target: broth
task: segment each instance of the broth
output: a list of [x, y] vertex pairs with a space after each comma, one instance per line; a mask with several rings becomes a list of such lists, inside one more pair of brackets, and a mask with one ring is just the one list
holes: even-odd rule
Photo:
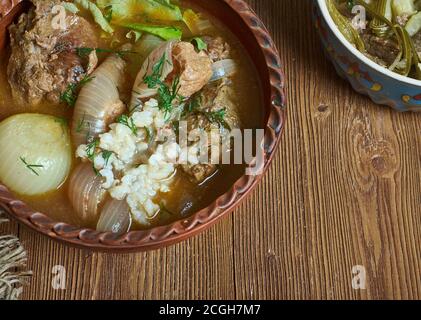
[[[153, 225], [160, 225], [186, 217], [211, 204], [215, 199], [229, 190], [233, 184], [244, 174], [245, 166], [241, 165], [221, 165], [217, 173], [201, 185], [194, 184], [182, 173], [178, 171], [171, 193], [161, 196], [167, 204], [170, 214], [163, 214]], [[200, 8], [188, 1], [181, 1], [181, 7], [188, 7], [204, 14], [212, 23], [214, 27], [208, 35], [213, 36], [220, 36], [233, 48], [232, 55], [239, 65], [238, 71], [232, 79], [233, 88], [236, 93], [235, 102], [239, 107], [239, 115], [244, 128], [255, 129], [263, 127], [263, 114], [261, 89], [257, 73], [250, 58], [240, 42], [224, 25], [208, 14], [201, 12]], [[11, 48], [7, 47], [0, 55], [0, 122], [13, 114], [28, 113], [38, 113], [51, 115], [64, 118], [71, 124], [72, 109], [61, 104], [55, 105], [45, 102], [35, 107], [16, 104], [13, 100], [10, 87], [7, 80], [7, 66]], [[47, 215], [55, 220], [78, 226], [95, 228], [95, 225], [85, 225], [73, 211], [72, 206], [68, 198], [68, 181], [61, 188], [54, 192], [40, 196], [32, 197], [18, 195], [18, 197], [27, 203], [32, 208]], [[131, 90], [134, 80], [134, 75], [139, 71], [132, 66], [127, 79], [127, 93]], [[127, 42], [125, 35], [121, 30], [116, 30], [116, 34], [113, 38], [113, 41]], [[110, 42], [102, 39], [102, 48], [110, 48]], [[86, 15], [87, 20], [95, 25], [90, 16]], [[140, 225], [135, 225], [132, 229], [142, 229]], [[80, 162], [74, 159], [73, 168]]]

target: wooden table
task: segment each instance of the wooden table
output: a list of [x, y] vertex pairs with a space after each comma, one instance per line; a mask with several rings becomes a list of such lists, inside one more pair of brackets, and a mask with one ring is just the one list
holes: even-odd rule
[[[29, 299], [314, 299], [358, 299], [421, 298], [421, 114], [400, 114], [373, 104], [366, 98], [355, 93], [348, 84], [339, 78], [324, 57], [310, 18], [310, 0], [249, 0], [266, 24], [277, 42], [288, 79], [289, 112], [286, 130], [274, 163], [261, 184], [236, 212], [208, 231], [188, 241], [159, 251], [136, 254], [117, 255], [93, 253], [64, 246], [13, 224], [2, 228], [0, 232], [13, 232], [18, 234], [29, 253], [29, 267], [35, 272], [30, 286], [24, 290], [23, 297]], [[66, 290], [52, 289], [52, 267], [63, 264], [67, 272]], [[366, 290], [352, 289], [353, 266], [364, 266], [366, 273]]]

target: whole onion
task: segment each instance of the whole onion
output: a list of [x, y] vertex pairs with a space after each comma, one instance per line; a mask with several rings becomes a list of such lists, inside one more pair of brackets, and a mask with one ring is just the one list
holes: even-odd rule
[[38, 114], [20, 114], [11, 117], [0, 123], [0, 180], [13, 191], [25, 195], [39, 195], [56, 190], [63, 184], [69, 173], [72, 161], [71, 154], [71, 146], [68, 125], [61, 119], [50, 116]]

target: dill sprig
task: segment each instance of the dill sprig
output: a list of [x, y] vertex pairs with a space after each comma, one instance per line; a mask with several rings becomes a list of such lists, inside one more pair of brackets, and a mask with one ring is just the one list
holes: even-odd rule
[[149, 89], [154, 89], [157, 85], [161, 85], [162, 83], [160, 79], [162, 75], [163, 69], [164, 64], [166, 60], [166, 54], [164, 53], [163, 55], [157, 63], [153, 66], [151, 75], [145, 75], [144, 80], [145, 84], [147, 84]]
[[24, 157], [20, 157], [20, 159], [26, 167], [29, 170], [37, 176], [39, 176], [39, 173], [34, 169], [40, 168], [44, 168], [44, 166], [43, 165], [29, 164]]
[[186, 104], [181, 115], [182, 118], [186, 116], [199, 110], [202, 104], [202, 99], [203, 99], [201, 94], [194, 94]]
[[78, 122], [76, 130], [77, 133], [81, 133], [83, 128], [84, 128], [85, 124], [85, 120], [86, 114], [85, 112], [83, 116]]
[[126, 115], [122, 115], [117, 118], [117, 122], [128, 127], [131, 130], [133, 134], [137, 136], [138, 134], [138, 129], [135, 124], [133, 118], [129, 117]]
[[96, 139], [86, 145], [86, 150], [87, 158], [92, 161], [94, 161], [95, 153], [96, 155], [96, 150], [99, 145], [99, 141], [100, 140]]
[[161, 80], [164, 64], [167, 61], [165, 53], [159, 60], [152, 68], [152, 74], [144, 76], [144, 83], [147, 84], [149, 89], [153, 89], [158, 87], [158, 108], [165, 112], [166, 118], [170, 115], [173, 109], [173, 103], [175, 99], [182, 100], [185, 98], [179, 95], [180, 85], [180, 76], [176, 76], [173, 81], [170, 87]]
[[215, 111], [209, 111], [201, 112], [208, 120], [209, 122], [218, 124], [219, 127], [224, 127], [222, 128], [230, 129], [230, 127], [226, 121], [225, 122], [226, 112], [226, 108]]
[[60, 99], [61, 102], [66, 104], [71, 107], [74, 107], [76, 103], [77, 97], [77, 92], [80, 88], [94, 79], [94, 77], [86, 76], [78, 83], [73, 83], [69, 84], [65, 91], [61, 94]]
[[113, 152], [106, 150], [105, 149], [102, 153], [102, 156], [105, 161], [105, 166], [108, 166], [109, 161], [113, 153]]
[[82, 58], [86, 58], [94, 51], [99, 54], [100, 53], [113, 53], [122, 56], [126, 54], [138, 54], [138, 52], [123, 50], [116, 50], [101, 48], [77, 47], [79, 48], [75, 48], [75, 51], [78, 56]]
[[172, 83], [171, 87], [168, 86], [162, 83], [160, 85], [158, 89], [158, 105], [160, 109], [164, 111], [166, 115], [170, 114], [172, 112], [173, 106], [173, 102], [179, 97], [178, 93], [180, 89], [180, 77], [176, 76]]

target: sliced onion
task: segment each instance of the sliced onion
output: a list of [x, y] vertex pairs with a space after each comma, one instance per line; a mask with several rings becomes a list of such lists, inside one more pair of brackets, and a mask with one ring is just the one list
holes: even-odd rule
[[112, 200], [107, 201], [102, 211], [101, 216], [98, 222], [97, 227], [97, 231], [104, 232], [111, 232], [119, 235], [128, 232], [132, 224], [132, 220], [129, 207], [126, 201], [121, 201], [112, 199]]
[[145, 58], [150, 55], [153, 51], [164, 43], [164, 40], [163, 40], [159, 37], [153, 35], [147, 34], [143, 36], [142, 37], [138, 43], [137, 42], [134, 48], [134, 51], [138, 53], [143, 57]]
[[76, 147], [87, 142], [87, 139], [96, 137], [108, 129], [108, 125], [115, 121], [116, 118], [124, 112], [125, 108], [119, 97], [118, 87], [122, 84], [126, 62], [117, 55], [112, 55], [105, 60], [92, 74], [92, 80], [83, 86], [77, 100], [73, 116], [72, 133], [73, 142]]
[[131, 102], [130, 106], [130, 110], [137, 108], [142, 100], [155, 96], [157, 93], [157, 88], [148, 88], [148, 85], [144, 81], [145, 76], [153, 73], [153, 68], [162, 58], [165, 54], [165, 59], [161, 75], [161, 81], [165, 80], [169, 74], [173, 71], [174, 67], [172, 59], [172, 51], [174, 44], [179, 41], [169, 41], [164, 43], [160, 46], [154, 50], [152, 52], [145, 61], [141, 69], [138, 74], [133, 87], [133, 93]]
[[221, 79], [227, 77], [231, 76], [236, 72], [237, 68], [236, 62], [234, 60], [230, 59], [224, 59], [226, 60], [222, 60], [215, 62], [212, 66], [213, 74], [211, 79], [210, 82], [213, 82]]
[[85, 163], [80, 165], [74, 170], [70, 180], [69, 191], [69, 198], [75, 211], [84, 224], [91, 224], [97, 221], [99, 213], [98, 207], [104, 199], [105, 195], [105, 191], [102, 187], [103, 181], [102, 177], [95, 174], [91, 164]]

